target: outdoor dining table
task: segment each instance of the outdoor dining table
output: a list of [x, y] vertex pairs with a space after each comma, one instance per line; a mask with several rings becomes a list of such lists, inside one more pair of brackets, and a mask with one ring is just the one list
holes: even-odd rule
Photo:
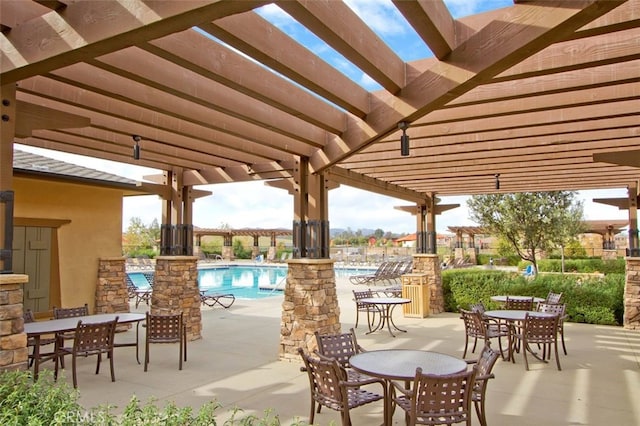
[[515, 350], [515, 341], [513, 337], [514, 332], [521, 324], [525, 320], [526, 314], [545, 317], [553, 316], [556, 314], [536, 311], [512, 310], [493, 310], [489, 311], [485, 311], [484, 315], [489, 318], [505, 322], [509, 327], [509, 341], [508, 343], [509, 351], [507, 360], [516, 361], [513, 354]]
[[411, 299], [396, 297], [374, 297], [370, 298], [364, 298], [359, 300], [360, 302], [374, 305], [378, 308], [381, 318], [376, 327], [365, 334], [369, 334], [384, 328], [385, 324], [391, 336], [395, 337], [392, 328], [401, 332], [406, 332], [406, 330], [400, 329], [394, 322], [392, 316], [394, 308], [399, 305], [411, 303]]
[[421, 367], [424, 374], [449, 375], [467, 370], [467, 362], [451, 355], [431, 351], [402, 349], [389, 349], [367, 351], [354, 355], [349, 359], [349, 363], [353, 369], [367, 375], [384, 379], [387, 383], [388, 390], [386, 403], [388, 418], [384, 418], [384, 424], [389, 426], [392, 422], [392, 397], [393, 381], [404, 381], [407, 387], [415, 377], [416, 368]]
[[[507, 296], [509, 299], [520, 300], [526, 300], [531, 298], [531, 296], [503, 295], [495, 295], [497, 296], [492, 296], [489, 298], [493, 301], [501, 303], [506, 303]], [[533, 303], [538, 303], [543, 302], [546, 300], [543, 298], [537, 297], [533, 297]]]
[[136, 323], [136, 339], [135, 343], [124, 343], [114, 344], [114, 347], [136, 346], [136, 360], [140, 364], [138, 351], [139, 345], [139, 322], [146, 320], [146, 315], [139, 313], [107, 313], [91, 315], [48, 320], [25, 323], [24, 330], [28, 338], [34, 338], [34, 380], [38, 378], [40, 359], [40, 336], [65, 332], [71, 332], [76, 330], [77, 325], [80, 320], [84, 323], [95, 323], [112, 321], [118, 316], [118, 324], [123, 324]]

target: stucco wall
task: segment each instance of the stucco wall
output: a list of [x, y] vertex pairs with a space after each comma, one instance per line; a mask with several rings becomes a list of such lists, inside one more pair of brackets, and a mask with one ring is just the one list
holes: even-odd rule
[[60, 294], [62, 306], [77, 306], [88, 303], [93, 313], [95, 301], [95, 292], [98, 273], [98, 258], [122, 256], [122, 191], [113, 189], [66, 183], [20, 178], [15, 178], [14, 183], [15, 199], [14, 218], [58, 219], [71, 221], [58, 229], [58, 239], [60, 274]]

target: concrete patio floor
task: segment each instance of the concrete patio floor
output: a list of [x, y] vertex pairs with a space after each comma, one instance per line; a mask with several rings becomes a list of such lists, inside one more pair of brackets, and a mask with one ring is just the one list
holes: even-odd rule
[[[219, 425], [228, 418], [233, 407], [240, 407], [245, 413], [261, 416], [270, 408], [283, 425], [308, 422], [309, 408], [308, 376], [299, 370], [301, 363], [278, 360], [278, 352], [282, 295], [260, 300], [239, 300], [229, 309], [203, 308], [203, 339], [188, 343], [188, 359], [182, 371], [178, 370], [178, 345], [152, 345], [149, 372], [135, 361], [134, 348], [118, 348], [115, 355], [116, 382], [110, 382], [108, 364], [103, 365], [99, 375], [94, 375], [95, 357], [80, 360], [78, 366], [80, 401], [86, 408], [106, 404], [116, 406], [115, 412], [122, 410], [134, 394], [144, 403], [152, 397], [160, 407], [167, 401], [173, 401], [179, 406], [191, 406], [195, 409], [214, 399], [224, 406], [217, 411]], [[494, 368], [495, 378], [489, 383], [487, 397], [487, 417], [489, 425], [599, 425], [634, 426], [640, 424], [640, 332], [614, 327], [567, 323], [565, 329], [568, 356], [560, 355], [562, 371], [557, 371], [554, 359], [548, 364], [530, 359], [530, 371], [526, 371], [521, 353], [517, 355], [515, 364], [499, 360]], [[445, 313], [422, 319], [404, 318], [400, 309], [393, 315], [397, 324], [408, 331], [391, 338], [385, 329], [366, 336], [366, 323], [356, 330], [359, 343], [368, 350], [388, 348], [407, 348], [437, 351], [461, 357], [464, 346], [464, 326], [456, 313]], [[345, 277], [337, 280], [343, 331], [354, 326], [355, 313], [351, 290], [364, 287], [351, 285]], [[351, 411], [353, 425], [382, 424], [382, 403], [374, 403]], [[340, 424], [339, 413], [325, 408], [314, 418], [317, 425]], [[136, 333], [132, 330], [118, 335], [116, 340], [133, 339]], [[393, 424], [404, 424], [403, 412], [396, 410]], [[137, 309], [131, 311], [144, 312], [148, 306], [142, 305]], [[144, 344], [141, 344], [140, 359], [144, 358]], [[71, 381], [69, 370], [64, 380]], [[473, 425], [479, 424], [474, 414]]]

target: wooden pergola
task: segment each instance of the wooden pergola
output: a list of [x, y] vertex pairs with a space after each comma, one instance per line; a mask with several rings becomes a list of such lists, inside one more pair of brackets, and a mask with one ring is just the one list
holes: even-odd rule
[[[410, 62], [403, 61], [361, 17], [342, 1], [55, 1], [3, 0], [0, 4], [2, 127], [0, 146], [0, 192], [11, 192], [13, 142], [159, 169], [163, 174], [147, 177], [144, 184], [164, 198], [163, 223], [172, 226], [191, 225], [192, 200], [210, 193], [196, 189], [198, 185], [257, 180], [288, 190], [294, 197], [294, 242], [297, 257], [328, 257], [328, 190], [341, 183], [416, 203], [418, 232], [433, 232], [435, 212], [438, 196], [509, 192], [628, 188], [629, 198], [623, 201], [630, 213], [632, 247], [637, 247], [637, 204], [640, 157], [640, 0], [515, 1], [508, 7], [455, 20], [442, 0], [391, 2], [434, 55]], [[264, 6], [279, 8], [378, 83], [381, 89], [369, 92], [266, 19], [259, 9]], [[401, 135], [409, 136], [408, 155], [401, 155]], [[3, 209], [0, 215], [0, 238], [9, 218]], [[136, 142], [140, 156], [131, 155]]]

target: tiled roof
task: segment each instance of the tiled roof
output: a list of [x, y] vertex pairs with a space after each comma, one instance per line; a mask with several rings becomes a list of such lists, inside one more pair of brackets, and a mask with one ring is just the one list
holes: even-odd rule
[[56, 175], [61, 178], [66, 178], [77, 179], [107, 183], [112, 183], [130, 185], [136, 185], [136, 181], [131, 179], [105, 172], [69, 163], [43, 156], [14, 149], [13, 165], [14, 169], [30, 173], [52, 175]]

